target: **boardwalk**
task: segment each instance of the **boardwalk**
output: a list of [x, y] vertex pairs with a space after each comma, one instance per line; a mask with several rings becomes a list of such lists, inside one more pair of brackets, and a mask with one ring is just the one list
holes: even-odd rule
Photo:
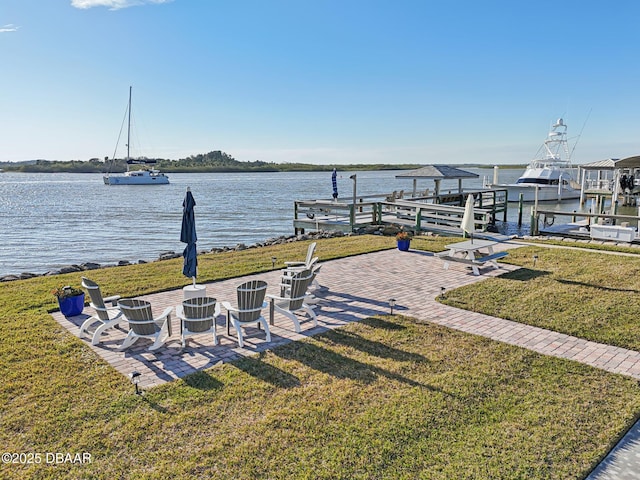
[[[324, 287], [317, 309], [319, 326], [313, 328], [310, 322], [303, 323], [300, 335], [294, 332], [291, 322], [276, 313], [271, 343], [265, 342], [264, 331], [249, 329], [244, 349], [239, 349], [233, 335], [227, 336], [223, 314], [218, 317], [219, 346], [213, 347], [210, 334], [191, 338], [185, 349], [181, 349], [178, 320], [173, 316], [173, 337], [167, 345], [156, 353], [147, 352], [148, 341], [143, 340], [126, 352], [117, 351], [125, 336], [124, 330], [110, 329], [102, 343], [92, 349], [125, 376], [135, 370], [142, 373], [142, 387], [158, 385], [206, 368], [265, 350], [375, 315], [390, 313], [388, 299], [396, 298], [394, 312], [462, 331], [519, 346], [547, 355], [570, 359], [615, 373], [619, 373], [640, 379], [640, 353], [617, 347], [613, 347], [502, 319], [449, 307], [434, 301], [444, 287], [447, 291], [513, 270], [518, 267], [503, 264], [499, 271], [488, 267], [481, 269], [482, 276], [474, 276], [464, 265], [452, 264], [448, 270], [444, 270], [442, 261], [424, 252], [388, 250], [323, 263], [318, 279]], [[640, 430], [635, 427], [612, 454], [589, 479], [640, 478]], [[278, 293], [279, 271], [207, 284], [207, 295], [235, 303], [235, 287], [247, 278], [258, 278], [268, 281], [270, 293]], [[143, 297], [151, 302], [155, 311], [160, 312], [167, 306], [174, 306], [182, 302], [182, 289]], [[77, 336], [83, 315], [69, 320], [54, 312], [54, 319]], [[518, 244], [500, 244], [501, 249], [516, 248]], [[90, 347], [90, 339], [85, 336], [84, 340]]]

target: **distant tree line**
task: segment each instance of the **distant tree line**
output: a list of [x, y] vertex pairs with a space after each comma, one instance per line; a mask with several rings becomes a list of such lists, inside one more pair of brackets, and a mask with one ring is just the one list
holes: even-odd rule
[[[300, 163], [283, 163], [267, 162], [259, 160], [251, 161], [238, 161], [228, 154], [219, 150], [203, 154], [194, 155], [178, 160], [171, 160], [158, 158], [138, 157], [139, 160], [156, 160], [156, 168], [167, 173], [241, 172], [311, 171], [331, 171], [334, 167], [340, 170], [387, 170], [420, 168], [415, 164], [369, 164], [339, 165], [335, 164], [319, 165]], [[75, 160], [63, 161], [38, 160], [22, 162], [6, 162], [0, 163], [0, 167], [6, 171], [34, 172], [101, 173], [120, 173], [126, 171], [127, 167], [126, 159], [103, 159], [93, 158], [87, 161]], [[139, 169], [145, 166], [133, 164], [129, 169]]]

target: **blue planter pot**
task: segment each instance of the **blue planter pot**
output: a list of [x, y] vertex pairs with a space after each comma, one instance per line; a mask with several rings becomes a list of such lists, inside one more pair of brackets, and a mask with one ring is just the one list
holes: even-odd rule
[[397, 246], [398, 250], [404, 251], [408, 251], [410, 246], [410, 240], [397, 240]]
[[58, 301], [60, 308], [61, 313], [66, 317], [76, 316], [82, 313], [84, 306], [85, 294], [77, 295], [77, 296], [60, 299]]

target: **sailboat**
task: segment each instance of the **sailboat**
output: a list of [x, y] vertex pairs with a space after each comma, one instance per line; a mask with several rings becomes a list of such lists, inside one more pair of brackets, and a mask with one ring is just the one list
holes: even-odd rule
[[518, 202], [521, 194], [524, 202], [543, 201], [557, 201], [579, 198], [580, 194], [580, 187], [575, 178], [575, 168], [572, 167], [567, 139], [567, 127], [562, 118], [555, 122], [543, 144], [544, 155], [531, 161], [515, 184], [501, 184], [495, 183], [490, 185], [490, 188], [507, 189], [509, 202]]
[[[128, 108], [127, 107], [128, 119], [127, 142], [127, 158], [126, 156], [127, 171], [122, 174], [114, 174], [106, 173], [103, 177], [104, 185], [152, 185], [169, 184], [169, 179], [165, 174], [154, 168], [147, 168], [147, 166], [156, 164], [157, 160], [141, 159], [130, 159], [130, 152], [131, 116], [131, 106], [132, 88], [130, 85]], [[146, 167], [136, 170], [130, 170], [130, 166], [140, 164]], [[113, 159], [115, 161], [115, 153]]]

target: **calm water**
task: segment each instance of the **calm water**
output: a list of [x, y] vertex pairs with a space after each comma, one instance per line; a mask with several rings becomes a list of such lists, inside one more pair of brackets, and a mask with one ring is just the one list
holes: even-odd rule
[[[0, 215], [3, 220], [0, 247], [0, 275], [25, 272], [42, 273], [66, 265], [90, 262], [113, 264], [119, 261], [156, 260], [161, 252], [169, 251], [182, 252], [184, 245], [179, 241], [183, 200], [186, 188], [190, 186], [196, 201], [196, 220], [199, 251], [244, 243], [248, 245], [276, 236], [293, 234], [292, 220], [294, 200], [331, 197], [331, 172], [292, 173], [169, 174], [171, 184], [166, 186], [105, 186], [101, 174], [31, 174], [6, 172], [0, 174]], [[412, 191], [412, 180], [395, 179], [396, 171], [357, 172], [357, 193], [362, 195], [388, 193], [394, 190]], [[354, 183], [348, 178], [353, 172], [339, 172], [338, 187], [341, 198], [351, 198]], [[480, 175], [479, 180], [463, 182], [464, 188], [480, 188], [483, 176], [492, 176], [492, 169], [467, 169]], [[517, 178], [522, 170], [500, 170], [500, 182], [510, 182]], [[418, 189], [433, 188], [433, 180], [418, 181]], [[499, 226], [504, 233], [516, 233], [514, 224]], [[509, 210], [509, 221], [517, 219], [516, 206]], [[458, 189], [456, 181], [449, 184], [443, 182], [443, 191], [449, 188]], [[564, 209], [573, 208], [565, 203]]]

